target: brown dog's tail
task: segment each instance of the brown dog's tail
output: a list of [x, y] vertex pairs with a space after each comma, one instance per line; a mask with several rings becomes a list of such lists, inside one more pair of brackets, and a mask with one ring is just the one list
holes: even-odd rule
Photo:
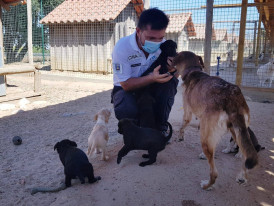
[[254, 147], [250, 138], [248, 130], [245, 124], [245, 119], [243, 115], [241, 114], [231, 115], [231, 120], [236, 136], [237, 143], [240, 148], [241, 151], [245, 158], [245, 166], [247, 169], [251, 169], [255, 167], [258, 163], [258, 157], [257, 152]]

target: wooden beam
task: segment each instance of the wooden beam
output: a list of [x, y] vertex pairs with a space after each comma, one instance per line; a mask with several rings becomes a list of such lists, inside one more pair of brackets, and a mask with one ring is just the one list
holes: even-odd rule
[[258, 26], [257, 41], [256, 53], [255, 58], [255, 66], [258, 66], [258, 61], [260, 46], [261, 30], [262, 15], [263, 7], [260, 7], [259, 18]]
[[8, 75], [12, 74], [27, 73], [35, 72], [35, 70], [34, 66], [32, 66], [24, 68], [20, 68], [20, 66], [14, 67], [7, 66], [5, 67], [0, 69], [0, 75]]
[[209, 74], [210, 74], [210, 70], [211, 54], [211, 48], [212, 30], [213, 12], [213, 0], [207, 0], [206, 20], [206, 29], [205, 34], [204, 51], [204, 58], [205, 72]]
[[[249, 3], [248, 2], [247, 7], [262, 6], [274, 6], [274, 2], [262, 2], [260, 3]], [[214, 5], [213, 8], [227, 8], [236, 7], [240, 7], [243, 5], [241, 4], [224, 4], [220, 5]], [[206, 8], [205, 4], [204, 6], [201, 6], [201, 8]]]
[[33, 64], [33, 50], [32, 45], [33, 47], [32, 40], [32, 13], [31, 0], [27, 0], [27, 19], [28, 25], [27, 23], [28, 33], [28, 53], [29, 63], [32, 64]]
[[26, 91], [28, 92], [23, 92], [11, 94], [9, 94], [6, 96], [0, 97], [0, 103], [12, 101], [17, 100], [24, 98], [28, 98], [37, 96], [41, 96], [41, 93], [39, 93], [31, 91]]
[[256, 48], [255, 50], [256, 46], [256, 37], [257, 25], [257, 21], [255, 21], [254, 30], [253, 43], [253, 57], [255, 57], [255, 56]]
[[242, 80], [242, 76], [243, 58], [244, 50], [245, 32], [246, 24], [247, 8], [248, 0], [242, 0], [241, 14], [240, 31], [239, 36], [238, 53], [237, 64], [236, 79], [236, 83], [239, 87], [241, 84]]
[[10, 9], [10, 8], [6, 3], [1, 0], [0, 0], [0, 4], [5, 10], [9, 11]]
[[1, 61], [4, 66], [4, 55], [3, 40], [3, 36], [4, 36], [3, 32], [3, 28], [2, 15], [2, 10], [0, 6], [0, 45], [1, 49], [0, 47], [1, 57]]

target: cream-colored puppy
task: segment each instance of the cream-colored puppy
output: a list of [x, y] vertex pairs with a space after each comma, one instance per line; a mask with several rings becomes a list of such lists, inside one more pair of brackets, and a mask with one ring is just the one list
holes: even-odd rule
[[103, 108], [95, 115], [94, 119], [97, 121], [88, 139], [88, 151], [87, 153], [89, 157], [96, 149], [97, 154], [100, 150], [102, 152], [102, 156], [101, 159], [106, 161], [109, 157], [108, 156], [107, 157], [105, 152], [107, 143], [109, 138], [107, 125], [111, 112], [109, 109]]

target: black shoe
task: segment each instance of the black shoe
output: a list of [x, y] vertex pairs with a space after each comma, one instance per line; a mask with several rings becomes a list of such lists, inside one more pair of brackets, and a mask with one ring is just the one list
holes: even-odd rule
[[[163, 132], [162, 130], [162, 134], [166, 137], [168, 137], [169, 133], [169, 132], [164, 130]], [[171, 143], [171, 139], [169, 139], [166, 144], [167, 145]]]

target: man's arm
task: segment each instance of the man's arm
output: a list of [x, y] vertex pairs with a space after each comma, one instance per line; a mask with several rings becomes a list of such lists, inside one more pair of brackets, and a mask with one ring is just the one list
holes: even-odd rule
[[164, 74], [159, 74], [159, 71], [161, 66], [160, 65], [156, 67], [152, 73], [146, 76], [133, 78], [130, 78], [123, 82], [120, 82], [120, 83], [122, 87], [125, 91], [130, 91], [144, 87], [152, 83], [163, 83], [167, 82], [173, 77], [172, 75]]

